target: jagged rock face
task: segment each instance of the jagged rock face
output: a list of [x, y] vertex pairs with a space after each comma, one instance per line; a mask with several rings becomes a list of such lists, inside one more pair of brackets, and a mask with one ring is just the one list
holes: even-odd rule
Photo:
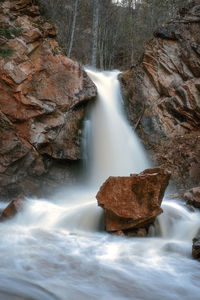
[[129, 118], [147, 148], [153, 150], [155, 162], [166, 168], [167, 167], [172, 173], [175, 184], [180, 187], [191, 187], [198, 184], [200, 180], [200, 69], [200, 0], [191, 2], [187, 9], [182, 10], [177, 18], [162, 26], [154, 33], [154, 38], [145, 45], [144, 54], [137, 66], [133, 66], [130, 70], [120, 75], [120, 80]]
[[4, 1], [0, 6], [1, 28], [20, 28], [19, 34], [9, 39], [1, 39], [1, 45], [6, 48], [11, 48], [15, 50], [11, 56], [0, 60], [0, 164], [0, 178], [1, 182], [0, 191], [1, 197], [12, 197], [20, 192], [27, 193], [33, 193], [43, 185], [46, 187], [67, 182], [72, 176], [74, 166], [81, 157], [81, 147], [80, 143], [82, 124], [88, 102], [94, 100], [96, 96], [96, 88], [80, 65], [64, 56], [55, 39], [56, 35], [56, 30], [53, 25], [45, 20], [40, 16], [36, 1], [21, 0], [17, 1]]
[[109, 177], [101, 187], [96, 197], [98, 201], [98, 205], [104, 208], [105, 216], [105, 224], [107, 232], [112, 232], [123, 231], [123, 233], [130, 235], [130, 232], [140, 229], [147, 228], [154, 222], [156, 216], [162, 213], [161, 204], [165, 190], [169, 182], [170, 175], [167, 171], [157, 168], [152, 169], [148, 169], [139, 174], [133, 174], [129, 177]]

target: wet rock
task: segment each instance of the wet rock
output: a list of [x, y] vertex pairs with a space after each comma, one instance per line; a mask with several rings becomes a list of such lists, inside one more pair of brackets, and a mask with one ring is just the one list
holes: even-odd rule
[[193, 206], [191, 205], [186, 204], [187, 209], [191, 211], [191, 212], [195, 212], [195, 210]]
[[126, 236], [124, 232], [121, 230], [113, 232], [113, 234], [118, 236], [125, 237]]
[[172, 178], [176, 186], [180, 189], [187, 189], [199, 184], [200, 180], [200, 165], [199, 161], [200, 153], [200, 96], [199, 92], [200, 88], [200, 58], [199, 54], [200, 36], [200, 17], [199, 2], [192, 1], [184, 11], [183, 9], [176, 18], [158, 28], [154, 34], [154, 38], [145, 44], [143, 57], [138, 63], [127, 71], [119, 75], [126, 108], [130, 121], [142, 140], [146, 148], [153, 157], [155, 164], [170, 170], [172, 174]]
[[182, 198], [180, 194], [179, 193], [176, 193], [172, 194], [168, 194], [164, 197], [168, 200], [181, 200]]
[[187, 205], [191, 205], [197, 208], [200, 208], [200, 187], [197, 187], [193, 188], [188, 191], [187, 191], [183, 194], [183, 198], [187, 201]]
[[139, 229], [135, 229], [127, 230], [125, 234], [127, 235], [125, 236], [132, 237], [146, 237], [148, 234], [148, 229], [144, 228], [137, 228]]
[[3, 28], [16, 28], [16, 34], [4, 42], [5, 47], [15, 49], [11, 56], [0, 60], [0, 121], [1, 125], [0, 132], [0, 192], [1, 198], [12, 198], [20, 193], [27, 194], [39, 193], [50, 188], [54, 189], [59, 184], [65, 184], [74, 180], [77, 166], [82, 157], [81, 140], [83, 120], [88, 103], [96, 98], [96, 87], [79, 64], [62, 55], [62, 51], [56, 40], [56, 30], [54, 26], [40, 15], [35, 1], [25, 0], [10, 1], [0, 2], [0, 15]]
[[105, 217], [105, 223], [106, 231], [111, 232], [118, 231], [122, 231], [125, 235], [127, 230], [130, 233], [126, 235], [131, 235], [131, 230], [138, 236], [144, 236], [146, 233], [148, 228], [154, 221], [157, 216], [162, 213], [161, 204], [164, 193], [169, 181], [170, 175], [167, 171], [158, 168], [148, 169], [139, 174], [132, 174], [128, 177], [109, 177], [101, 187], [96, 196], [99, 205], [104, 209]]
[[17, 214], [17, 213], [22, 211], [25, 203], [25, 197], [22, 195], [20, 195], [10, 203], [3, 211], [0, 217], [0, 221], [4, 221], [13, 217]]
[[200, 261], [200, 236], [196, 237], [193, 239], [192, 253], [192, 256], [196, 259]]

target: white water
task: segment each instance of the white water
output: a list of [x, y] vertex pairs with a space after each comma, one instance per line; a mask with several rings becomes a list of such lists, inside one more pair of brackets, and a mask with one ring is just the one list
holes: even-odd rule
[[125, 115], [122, 111], [122, 100], [119, 82], [117, 78], [119, 72], [117, 71], [98, 73], [88, 69], [87, 73], [95, 83], [98, 89], [98, 99], [93, 107], [88, 126], [89, 138], [90, 142], [88, 144], [90, 148], [87, 150], [92, 154], [89, 160], [91, 163], [89, 170], [90, 174], [89, 182], [98, 186], [104, 182], [109, 176], [126, 176], [133, 172], [138, 173], [150, 166], [144, 151], [139, 142], [137, 137], [134, 133], [127, 121]]
[[92, 120], [88, 122], [86, 137], [95, 141], [93, 145], [92, 165], [89, 165], [88, 180], [84, 186], [76, 186], [62, 194], [56, 196], [54, 202], [43, 199], [28, 199], [25, 209], [13, 219], [0, 225], [0, 300], [32, 299], [43, 300], [49, 299], [72, 300], [131, 300], [166, 300], [200, 300], [200, 263], [191, 259], [191, 241], [200, 226], [200, 212], [190, 212], [181, 202], [173, 201], [163, 201], [164, 213], [157, 219], [160, 225], [155, 228], [155, 232], [160, 232], [162, 237], [136, 238], [123, 238], [110, 235], [100, 231], [102, 210], [97, 207], [95, 197], [97, 190], [96, 186], [103, 181], [109, 175], [125, 175], [143, 170], [148, 164], [143, 151], [120, 111], [120, 94], [117, 79], [117, 72], [101, 73], [87, 71], [98, 86], [100, 96], [92, 113]]

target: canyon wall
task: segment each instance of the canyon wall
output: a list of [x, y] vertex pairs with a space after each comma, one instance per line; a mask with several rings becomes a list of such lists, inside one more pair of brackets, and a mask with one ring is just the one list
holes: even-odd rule
[[0, 76], [0, 198], [5, 199], [13, 197], [20, 193], [29, 194], [42, 194], [42, 190], [52, 189], [59, 185], [73, 181], [76, 168], [82, 157], [81, 150], [81, 137], [83, 120], [88, 103], [94, 100], [96, 96], [96, 88], [80, 65], [64, 56], [56, 40], [56, 30], [53, 24], [42, 17], [38, 11], [37, 1], [26, 0], [10, 1], [0, 2]]
[[200, 180], [200, 1], [196, 0], [191, 2], [188, 7], [181, 10], [176, 18], [161, 26], [154, 33], [154, 38], [145, 44], [144, 49], [144, 53], [137, 65], [132, 66], [129, 70], [123, 73], [119, 76], [128, 116], [132, 125], [137, 132], [146, 148], [152, 156], [155, 164], [168, 169], [172, 174], [172, 179], [175, 185], [179, 189], [190, 188], [199, 184]]

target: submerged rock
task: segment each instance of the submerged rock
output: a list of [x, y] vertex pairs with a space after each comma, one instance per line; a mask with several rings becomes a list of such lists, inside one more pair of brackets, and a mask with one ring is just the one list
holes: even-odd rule
[[13, 49], [9, 57], [0, 59], [0, 165], [0, 194], [3, 199], [15, 197], [18, 193], [34, 194], [43, 188], [47, 191], [48, 187], [54, 188], [57, 184], [64, 184], [74, 179], [74, 174], [78, 161], [82, 158], [81, 151], [81, 137], [83, 120], [88, 102], [94, 100], [96, 95], [96, 88], [79, 63], [73, 61], [64, 56], [56, 40], [56, 30], [53, 24], [44, 19], [40, 14], [35, 1], [20, 0], [14, 1], [9, 0], [0, 3], [1, 28], [13, 29], [9, 39], [5, 39], [3, 47]]
[[196, 237], [193, 239], [192, 253], [192, 256], [196, 259], [200, 261], [200, 236]]
[[188, 191], [187, 191], [183, 194], [183, 198], [186, 200], [188, 205], [191, 205], [197, 208], [200, 208], [200, 187], [197, 187], [193, 188]]
[[4, 221], [13, 217], [19, 212], [23, 209], [25, 201], [25, 197], [22, 195], [20, 195], [12, 201], [3, 211], [0, 217], [0, 221]]
[[119, 231], [121, 235], [123, 233], [130, 235], [143, 236], [146, 234], [146, 230], [154, 221], [157, 216], [162, 213], [161, 204], [165, 190], [168, 185], [170, 177], [169, 172], [159, 168], [152, 169], [148, 169], [139, 174], [132, 174], [128, 177], [109, 177], [101, 187], [96, 196], [99, 205], [104, 209], [105, 217], [105, 223], [106, 231], [111, 232]]
[[145, 44], [143, 56], [136, 66], [125, 72], [119, 75], [120, 79], [125, 103], [130, 121], [144, 143], [146, 148], [150, 150], [156, 164], [171, 171], [173, 181], [179, 189], [185, 189], [198, 185], [200, 177], [200, 96], [200, 16], [199, 1], [193, 1], [175, 18], [158, 28], [154, 34], [154, 38]]

